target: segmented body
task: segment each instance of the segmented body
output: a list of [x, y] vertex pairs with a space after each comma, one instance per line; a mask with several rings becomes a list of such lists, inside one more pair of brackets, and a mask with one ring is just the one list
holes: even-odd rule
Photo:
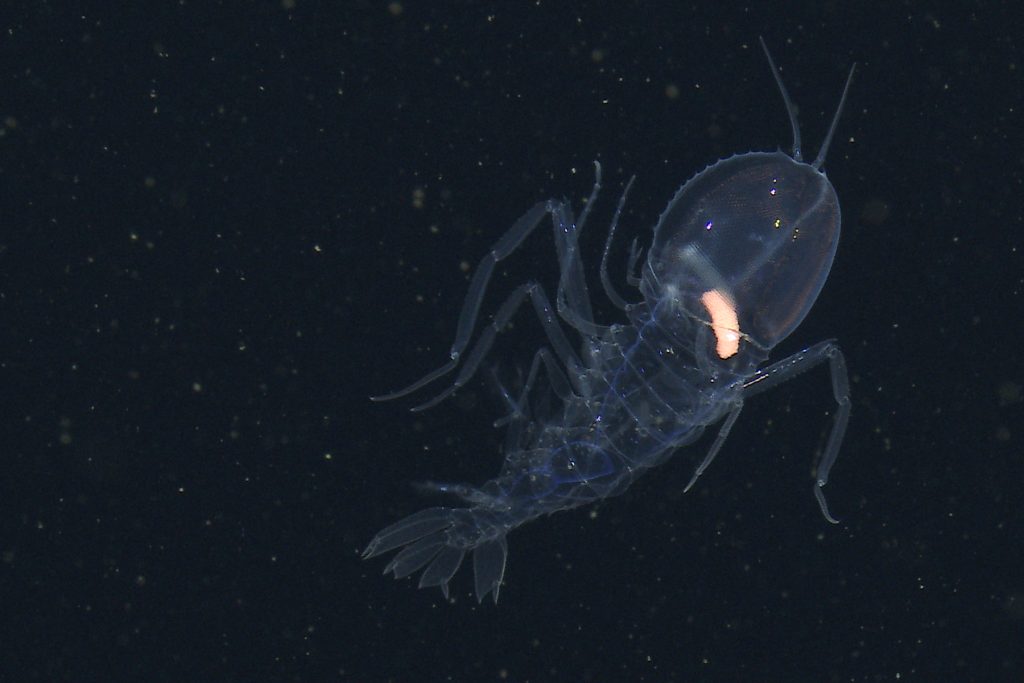
[[492, 502], [482, 498], [478, 503], [506, 510], [513, 520], [527, 519], [621, 493], [642, 472], [663, 462], [681, 447], [697, 440], [705, 426], [716, 422], [733, 406], [747, 377], [711, 369], [697, 357], [693, 349], [694, 325], [675, 320], [675, 330], [665, 327], [645, 305], [635, 310], [636, 324], [610, 326], [603, 336], [589, 341], [584, 370], [574, 383], [578, 393], [561, 400], [557, 410], [528, 424], [512, 426], [519, 431], [519, 442], [510, 446], [500, 475], [483, 487], [494, 492]]
[[570, 393], [555, 391], [552, 380], [527, 389], [510, 420], [505, 459], [499, 475], [481, 486], [433, 484], [429, 488], [459, 496], [472, 506], [468, 508], [430, 508], [387, 528], [377, 536], [364, 553], [367, 558], [407, 544], [386, 569], [400, 578], [428, 565], [419, 585], [439, 585], [444, 592], [467, 551], [476, 551], [476, 589], [479, 600], [492, 591], [496, 600], [504, 570], [508, 532], [532, 519], [622, 493], [642, 472], [667, 460], [674, 452], [698, 439], [706, 426], [717, 422], [740, 402], [744, 384], [762, 358], [747, 354], [744, 368], [730, 371], [707, 355], [715, 344], [714, 331], [667, 300], [652, 307], [644, 303], [629, 307], [630, 324], [600, 328], [600, 335], [586, 338], [580, 366], [569, 368]]
[[[711, 165], [680, 188], [660, 217], [638, 279], [631, 274], [640, 254], [633, 245], [628, 281], [640, 290], [641, 300], [629, 304], [611, 285], [606, 266], [610, 244], [632, 180], [623, 193], [613, 217], [599, 272], [604, 292], [629, 322], [607, 326], [594, 322], [578, 239], [601, 186], [601, 168], [583, 213], [577, 222], [568, 203], [552, 200], [537, 203], [514, 223], [478, 265], [460, 314], [449, 362], [410, 386], [376, 400], [404, 397], [459, 368], [451, 387], [413, 410], [433, 407], [467, 383], [520, 306], [529, 298], [549, 341], [535, 355], [524, 388], [517, 398], [502, 390], [510, 410], [504, 462], [498, 476], [482, 485], [430, 484], [426, 488], [459, 496], [467, 506], [429, 508], [385, 528], [368, 544], [364, 558], [402, 548], [384, 570], [402, 578], [422, 569], [419, 586], [440, 586], [444, 592], [468, 552], [472, 553], [477, 598], [497, 597], [505, 570], [508, 532], [531, 519], [621, 493], [642, 473], [700, 437], [705, 427], [720, 422], [719, 432], [687, 485], [687, 491], [718, 454], [745, 401], [821, 363], [828, 362], [836, 407], [831, 434], [818, 460], [813, 492], [825, 519], [834, 523], [822, 492], [837, 457], [851, 409], [844, 356], [830, 339], [764, 367], [770, 350], [798, 326], [818, 296], [834, 259], [841, 224], [838, 197], [821, 169], [852, 78], [852, 68], [833, 122], [815, 161], [803, 163], [795, 113], [777, 70], [767, 55], [790, 117], [794, 140], [792, 157], [780, 152], [740, 154]], [[554, 307], [538, 282], [528, 282], [514, 289], [470, 347], [481, 305], [496, 264], [513, 253], [545, 218], [550, 218], [560, 271]], [[564, 333], [562, 322], [583, 340], [579, 353]]]

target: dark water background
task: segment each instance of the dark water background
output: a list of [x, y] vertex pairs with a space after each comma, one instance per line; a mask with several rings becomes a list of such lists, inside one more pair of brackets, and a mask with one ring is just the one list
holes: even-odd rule
[[[1024, 585], [1021, 506], [1022, 111], [1021, 44], [1010, 3], [725, 7], [636, 3], [344, 3], [279, 0], [253, 3], [9, 4], [0, 23], [0, 579], [0, 679], [17, 681], [1020, 681], [1024, 675]], [[720, 156], [790, 145], [788, 123], [756, 38], [764, 35], [797, 103], [809, 153], [817, 152], [851, 62], [861, 65], [826, 169], [843, 202], [844, 232], [832, 275], [812, 313], [775, 356], [833, 336], [847, 352], [854, 414], [828, 494], [841, 526], [824, 523], [810, 494], [812, 454], [823, 445], [832, 404], [826, 372], [816, 371], [751, 402], [714, 466], [690, 495], [682, 495], [698, 445], [603, 505], [542, 520], [513, 533], [501, 603], [476, 606], [466, 569], [454, 579], [453, 601], [380, 576], [384, 562], [362, 562], [357, 554], [380, 527], [427, 504], [408, 484], [428, 478], [482, 482], [500, 466], [501, 434], [488, 425], [501, 409], [482, 381], [433, 412], [411, 417], [403, 403], [371, 405], [366, 396], [408, 382], [444, 359], [471, 265], [531, 203], [551, 195], [581, 202], [591, 188], [593, 159], [604, 163], [606, 192], [595, 211], [585, 259], [596, 264], [614, 197], [631, 174], [638, 175], [619, 233], [644, 239], [676, 187]], [[495, 291], [556, 272], [550, 235], [543, 230], [500, 272]], [[527, 312], [494, 352], [507, 374], [526, 362], [542, 337]], [[625, 238], [612, 265], [621, 278]]]

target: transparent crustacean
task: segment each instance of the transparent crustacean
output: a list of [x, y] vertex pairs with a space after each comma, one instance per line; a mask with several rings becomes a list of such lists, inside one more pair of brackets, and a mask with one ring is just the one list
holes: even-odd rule
[[[794, 108], [768, 50], [763, 47], [789, 115], [794, 140], [792, 156], [779, 151], [743, 153], [713, 164], [682, 185], [659, 218], [638, 278], [634, 273], [641, 256], [634, 240], [627, 279], [642, 295], [632, 304], [615, 289], [607, 272], [608, 253], [632, 180], [624, 189], [612, 218], [598, 274], [605, 294], [624, 313], [625, 323], [604, 325], [594, 321], [578, 240], [602, 186], [599, 163], [591, 196], [577, 221], [567, 201], [548, 200], [535, 204], [498, 240], [476, 268], [459, 317], [449, 362], [410, 386], [374, 400], [405, 397], [459, 368], [452, 385], [414, 410], [435, 406], [473, 378], [496, 337], [528, 298], [539, 318], [549, 344], [535, 352], [523, 389], [515, 396], [501, 389], [508, 407], [505, 461], [498, 476], [480, 486], [430, 483], [425, 488], [458, 496], [466, 506], [427, 508], [384, 529], [367, 545], [366, 559], [402, 547], [384, 570], [402, 578], [424, 568], [419, 586], [440, 586], [447, 597], [448, 584], [468, 552], [472, 552], [477, 599], [498, 595], [506, 566], [508, 531], [537, 517], [621, 493], [646, 470], [666, 461], [674, 452], [698, 439], [705, 428], [720, 422], [717, 435], [686, 487], [687, 491], [719, 453], [746, 400], [828, 360], [836, 408], [830, 435], [817, 464], [813, 491], [825, 519], [835, 523], [822, 492], [838, 454], [851, 409], [844, 357], [835, 342], [826, 340], [766, 366], [769, 352], [799, 325], [815, 301], [831, 268], [841, 228], [838, 197], [822, 169], [853, 75], [852, 67], [832, 122], [815, 161], [804, 163]], [[528, 281], [512, 291], [472, 346], [479, 310], [496, 264], [511, 255], [547, 217], [551, 220], [560, 273], [553, 304], [540, 283]], [[570, 341], [562, 322], [583, 340], [578, 351]]]

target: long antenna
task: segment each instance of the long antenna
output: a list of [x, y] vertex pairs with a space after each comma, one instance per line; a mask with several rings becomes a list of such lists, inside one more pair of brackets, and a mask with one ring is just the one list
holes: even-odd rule
[[818, 154], [811, 166], [816, 169], [820, 170], [825, 160], [828, 150], [846, 101], [848, 93], [857, 64], [855, 62], [851, 67], [850, 71], [843, 90], [840, 102], [838, 106], [827, 134], [821, 146]]
[[766, 44], [763, 37], [759, 36], [759, 41], [766, 56], [775, 79], [782, 96], [790, 121], [793, 137], [793, 144], [792, 155], [795, 161], [802, 161], [801, 137], [794, 107], [777, 68]]

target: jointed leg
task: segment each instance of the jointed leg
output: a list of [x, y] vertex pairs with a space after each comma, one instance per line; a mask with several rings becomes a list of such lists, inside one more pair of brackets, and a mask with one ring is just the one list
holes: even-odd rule
[[742, 401], [738, 401], [734, 406], [727, 416], [719, 430], [714, 442], [703, 460], [696, 469], [689, 482], [684, 489], [684, 493], [689, 491], [715, 458], [718, 453], [725, 442], [732, 428], [739, 416], [743, 405]]
[[832, 428], [825, 448], [817, 464], [816, 482], [813, 491], [824, 518], [833, 523], [839, 522], [830, 514], [822, 488], [828, 483], [830, 471], [837, 459], [848, 422], [851, 408], [848, 375], [843, 354], [834, 341], [829, 340], [810, 347], [757, 372], [744, 386], [744, 398], [761, 393], [827, 360], [829, 364], [833, 395], [837, 405]]
[[548, 299], [541, 286], [534, 281], [517, 287], [501, 306], [490, 324], [485, 328], [466, 358], [457, 377], [450, 387], [428, 401], [413, 408], [414, 412], [422, 411], [436, 405], [455, 392], [473, 377], [493, 343], [497, 334], [505, 328], [524, 300], [528, 296], [555, 352], [564, 366], [575, 375], [579, 372], [582, 364], [559, 325]]
[[601, 260], [600, 271], [600, 277], [606, 296], [615, 306], [622, 310], [626, 310], [629, 304], [622, 298], [614, 287], [607, 273], [607, 262], [614, 234], [622, 211], [628, 194], [636, 177], [632, 176], [627, 184], [620, 198], [610, 226]]

